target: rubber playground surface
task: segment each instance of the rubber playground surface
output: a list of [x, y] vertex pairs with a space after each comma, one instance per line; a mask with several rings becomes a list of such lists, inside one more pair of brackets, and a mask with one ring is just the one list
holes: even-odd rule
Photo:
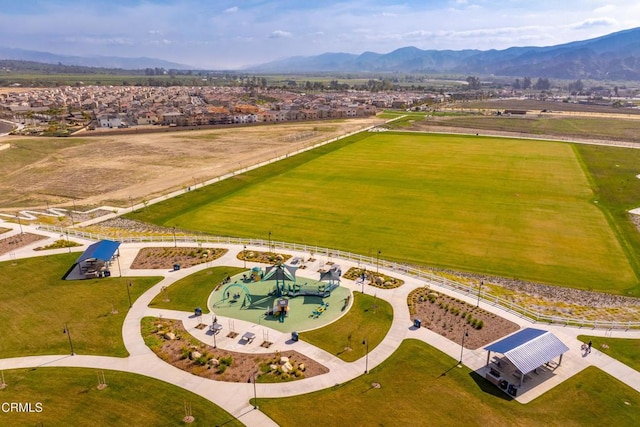
[[[276, 282], [270, 281], [244, 282], [242, 273], [232, 277], [229, 283], [221, 286], [210, 295], [208, 305], [212, 314], [251, 322], [267, 326], [281, 332], [300, 332], [321, 327], [336, 320], [348, 311], [351, 304], [349, 289], [339, 286], [327, 297], [313, 296], [281, 297], [288, 299], [288, 311], [282, 322], [281, 316], [265, 314], [272, 309], [279, 299], [274, 293]], [[328, 283], [298, 276], [295, 283], [306, 289], [322, 289], [327, 287]], [[288, 289], [294, 285], [288, 281], [284, 287]], [[246, 271], [247, 276], [252, 272]]]

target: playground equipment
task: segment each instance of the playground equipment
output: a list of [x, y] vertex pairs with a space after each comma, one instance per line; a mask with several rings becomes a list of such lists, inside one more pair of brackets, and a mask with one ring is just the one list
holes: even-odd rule
[[[223, 291], [223, 296], [222, 301], [226, 301], [231, 304], [238, 303], [242, 296], [241, 306], [244, 307], [251, 304], [251, 295], [248, 288], [243, 284], [235, 282], [228, 285]], [[244, 293], [236, 292], [231, 295], [230, 289], [235, 287], [239, 287]]]

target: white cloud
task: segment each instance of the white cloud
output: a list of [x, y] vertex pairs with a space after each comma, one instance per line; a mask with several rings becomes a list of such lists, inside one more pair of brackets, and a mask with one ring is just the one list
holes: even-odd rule
[[280, 30], [274, 30], [269, 36], [269, 38], [275, 39], [284, 38], [291, 38], [293, 34], [291, 32]]
[[617, 22], [615, 19], [607, 18], [598, 18], [596, 19], [588, 19], [581, 22], [573, 25], [573, 28], [578, 30], [585, 29], [589, 29], [595, 27], [600, 27], [613, 26], [617, 24]]
[[226, 13], [234, 13], [239, 11], [239, 7], [238, 6], [235, 6], [228, 8], [223, 11]]

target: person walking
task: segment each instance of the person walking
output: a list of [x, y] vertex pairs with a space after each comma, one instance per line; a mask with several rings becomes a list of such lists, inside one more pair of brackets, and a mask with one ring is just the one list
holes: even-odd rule
[[591, 339], [588, 343], [587, 348], [587, 352], [590, 353], [591, 353], [592, 343]]

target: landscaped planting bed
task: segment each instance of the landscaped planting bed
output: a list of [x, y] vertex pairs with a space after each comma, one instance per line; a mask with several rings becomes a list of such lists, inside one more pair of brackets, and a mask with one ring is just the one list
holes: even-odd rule
[[461, 344], [464, 335], [464, 347], [472, 349], [476, 349], [518, 330], [518, 325], [499, 316], [455, 298], [430, 290], [427, 286], [413, 291], [408, 295], [408, 304], [412, 320], [421, 319], [421, 325], [453, 341]]

